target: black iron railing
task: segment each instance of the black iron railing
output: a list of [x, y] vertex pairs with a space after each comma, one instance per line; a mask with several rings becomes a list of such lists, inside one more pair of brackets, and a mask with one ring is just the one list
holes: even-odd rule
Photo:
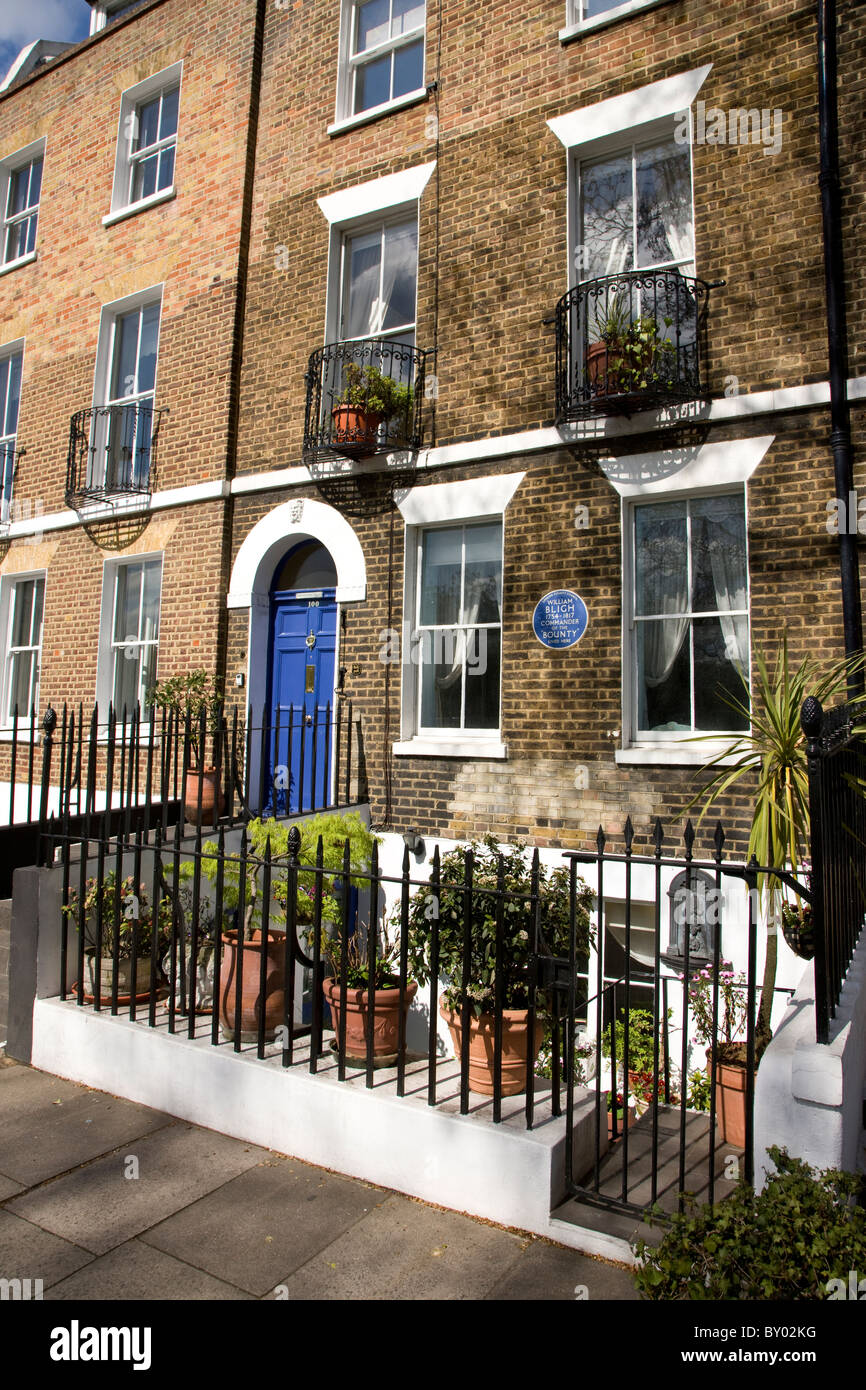
[[168, 410], [155, 410], [151, 399], [92, 408], [78, 412], [71, 418], [67, 470], [66, 500], [68, 505], [76, 509], [117, 499], [148, 500], [155, 485], [158, 441], [162, 418]]
[[281, 717], [235, 709], [218, 716], [206, 730], [168, 710], [112, 709], [100, 718], [98, 706], [64, 705], [59, 715], [50, 706], [40, 722], [34, 709], [20, 716], [16, 706], [0, 775], [0, 897], [10, 895], [13, 869], [38, 862], [40, 838], [51, 823], [80, 825], [107, 813], [112, 834], [128, 832], [135, 823], [147, 831], [160, 823], [164, 832], [178, 821], [231, 827], [262, 813], [282, 818], [365, 802], [367, 795], [362, 725], [350, 701], [338, 701], [308, 713], [293, 709]]
[[[718, 1149], [736, 1153], [748, 1182], [754, 1175], [754, 1091], [757, 1056], [757, 864], [745, 864], [724, 856], [725, 834], [719, 823], [709, 859], [695, 856], [695, 831], [690, 821], [684, 829], [682, 852], [668, 852], [660, 820], [644, 853], [637, 852], [631, 819], [626, 819], [622, 849], [615, 850], [600, 827], [595, 851], [568, 853], [572, 866], [596, 866], [598, 921], [605, 922], [609, 898], [619, 902], [624, 928], [615, 959], [624, 961], [623, 972], [611, 980], [603, 951], [598, 953], [591, 997], [581, 1016], [569, 1005], [564, 1064], [573, 1056], [580, 1021], [593, 1036], [594, 1150], [588, 1171], [575, 1171], [571, 1157], [575, 1118], [574, 1083], [568, 1086], [566, 1158], [566, 1178], [572, 1194], [596, 1206], [635, 1212], [657, 1203], [668, 1212], [681, 1207], [686, 1188], [710, 1204], [720, 1195]], [[742, 1080], [742, 1114], [729, 1115], [719, 1067], [736, 1051]], [[646, 917], [639, 917], [633, 883], [638, 874], [643, 884], [652, 883], [653, 956], [641, 965], [636, 958], [645, 948]], [[670, 914], [683, 954], [673, 970], [662, 955]], [[644, 887], [639, 911], [646, 912]]]
[[[64, 909], [59, 920], [62, 996], [156, 1025], [158, 1004], [168, 1008], [168, 1029], [210, 1039], [212, 1045], [254, 1045], [260, 1059], [279, 1048], [282, 1066], [303, 1065], [315, 1074], [336, 1053], [336, 1078], [344, 1082], [353, 1068], [372, 1089], [377, 1067], [394, 1066], [398, 1097], [425, 1087], [428, 1106], [459, 1097], [460, 1114], [470, 1112], [470, 1026], [475, 1004], [465, 985], [477, 968], [479, 944], [471, 925], [495, 918], [495, 955], [499, 966], [493, 994], [490, 1036], [493, 1086], [489, 1101], [494, 1124], [503, 1121], [503, 1096], [515, 1092], [503, 1084], [505, 1030], [514, 1026], [503, 1005], [510, 974], [504, 941], [519, 925], [540, 944], [539, 855], [536, 849], [524, 892], [505, 887], [501, 860], [498, 887], [481, 886], [472, 878], [477, 859], [471, 848], [464, 855], [464, 876], [458, 887], [444, 883], [437, 846], [430, 881], [411, 876], [408, 847], [399, 874], [381, 872], [376, 841], [368, 863], [359, 865], [346, 848], [326, 860], [322, 837], [306, 840], [295, 825], [280, 839], [274, 827], [241, 826], [232, 836], [225, 826], [205, 845], [200, 831], [193, 844], [182, 842], [180, 827], [112, 838], [97, 817], [75, 835], [55, 824], [46, 839], [53, 862], [62, 864]], [[450, 938], [455, 936], [450, 904], [462, 915], [464, 989], [453, 1010], [462, 1025], [456, 1062], [443, 1060], [437, 1038], [440, 919], [436, 906], [447, 897]], [[410, 978], [410, 942], [413, 932], [410, 903], [418, 890], [427, 896], [422, 935], [429, 939], [430, 981], [423, 988], [426, 1057], [408, 1055], [406, 1010], [419, 987]], [[520, 1073], [526, 1086], [517, 1103], [528, 1129], [542, 1118], [562, 1114], [562, 1078], [556, 1069], [552, 1083], [534, 1074], [534, 1052], [526, 1046]], [[377, 961], [387, 961], [385, 990], [397, 996], [393, 1055], [380, 1053], [384, 1010], [395, 1003], [348, 983], [351, 938], [363, 952], [372, 978], [377, 978]], [[536, 1034], [536, 1014], [550, 994], [549, 957], [540, 950], [520, 965], [520, 981], [528, 1000], [528, 1036]], [[365, 1012], [363, 1043], [347, 1038], [347, 1004], [362, 1004]], [[131, 900], [138, 915], [129, 931], [120, 931], [129, 883], [145, 889]], [[561, 1053], [559, 1019], [551, 1020], [553, 1056]], [[203, 997], [199, 987], [204, 960], [210, 969]], [[339, 942], [338, 965], [327, 948], [328, 939]], [[398, 903], [384, 924], [382, 901]], [[122, 978], [124, 960], [132, 967], [132, 981]], [[322, 982], [331, 980], [326, 1003]], [[310, 1050], [297, 1047], [307, 1037]]]
[[825, 712], [818, 699], [811, 697], [804, 702], [801, 721], [807, 744], [809, 787], [812, 928], [815, 946], [816, 1038], [819, 1043], [829, 1043], [831, 1021], [835, 1018], [845, 978], [866, 920], [866, 741], [856, 730], [865, 723], [863, 712], [844, 705]]
[[306, 376], [306, 407], [303, 453], [307, 465], [335, 459], [361, 459], [379, 454], [417, 452], [422, 444], [422, 413], [425, 385], [426, 352], [408, 344], [389, 340], [370, 339], [333, 343], [318, 349], [311, 355]]
[[717, 285], [682, 275], [677, 269], [625, 273], [584, 282], [568, 292], [556, 306], [556, 423], [578, 420], [596, 414], [628, 414], [703, 397], [706, 389], [703, 364], [706, 308], [709, 290]]

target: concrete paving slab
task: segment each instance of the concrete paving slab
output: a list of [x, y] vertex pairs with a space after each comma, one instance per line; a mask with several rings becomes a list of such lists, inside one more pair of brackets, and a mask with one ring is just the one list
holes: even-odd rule
[[28, 1188], [125, 1144], [177, 1122], [173, 1116], [71, 1083], [27, 1067], [0, 1068], [0, 1112], [4, 1118], [0, 1132], [0, 1173]]
[[429, 1207], [395, 1194], [283, 1282], [291, 1299], [340, 1300], [475, 1300], [484, 1298], [496, 1282], [518, 1261], [526, 1242], [515, 1235], [467, 1217]]
[[251, 1169], [140, 1236], [143, 1241], [187, 1261], [258, 1296], [264, 1296], [392, 1195], [385, 1189], [344, 1178], [295, 1160], [275, 1157]]
[[556, 1301], [639, 1300], [633, 1278], [629, 1272], [616, 1266], [588, 1258], [578, 1253], [538, 1241], [533, 1243], [485, 1297], [489, 1300], [514, 1301]]
[[[113, 1251], [95, 1260], [88, 1266], [45, 1292], [44, 1301], [161, 1300], [182, 1301], [197, 1300], [220, 1301], [247, 1301], [250, 1295], [137, 1240], [132, 1240]], [[138, 1319], [147, 1323], [146, 1314]]]
[[[98, 1255], [133, 1237], [268, 1157], [266, 1150], [179, 1122], [157, 1131], [37, 1189], [10, 1200], [4, 1207]], [[135, 1171], [126, 1160], [136, 1158], [138, 1177], [125, 1175]]]
[[93, 1260], [92, 1254], [78, 1246], [49, 1233], [4, 1209], [0, 1214], [0, 1275], [6, 1278], [19, 1278], [42, 1279], [45, 1290]]
[[0, 1173], [0, 1203], [19, 1192], [26, 1190], [23, 1184], [18, 1183], [11, 1179]]

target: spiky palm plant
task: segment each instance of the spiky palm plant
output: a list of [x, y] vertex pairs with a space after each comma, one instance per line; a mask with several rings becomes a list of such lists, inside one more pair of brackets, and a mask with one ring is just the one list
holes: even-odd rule
[[[827, 663], [808, 655], [793, 669], [789, 661], [787, 631], [782, 632], [772, 670], [760, 648], [754, 649], [751, 683], [742, 675], [743, 696], [722, 693], [726, 703], [749, 722], [749, 730], [736, 736], [705, 765], [704, 771], [715, 770], [688, 804], [687, 811], [703, 803], [698, 825], [720, 796], [757, 778], [748, 849], [761, 866], [787, 867], [795, 877], [809, 853], [809, 816], [807, 755], [800, 719], [803, 702], [811, 694], [823, 703], [844, 692], [852, 675], [863, 669], [865, 657], [844, 658]], [[757, 1028], [758, 1046], [763, 1047], [770, 1038], [770, 1022], [777, 963], [777, 931], [783, 894], [781, 881], [774, 875], [763, 874], [758, 877], [768, 925], [767, 947]]]

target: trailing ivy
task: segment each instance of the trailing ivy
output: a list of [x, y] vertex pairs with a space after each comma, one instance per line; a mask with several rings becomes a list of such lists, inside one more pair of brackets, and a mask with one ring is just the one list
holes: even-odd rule
[[641, 1239], [635, 1248], [640, 1262], [634, 1276], [642, 1296], [654, 1300], [813, 1300], [830, 1298], [834, 1290], [831, 1280], [848, 1281], [850, 1270], [866, 1273], [866, 1190], [863, 1177], [835, 1170], [820, 1172], [775, 1146], [767, 1151], [777, 1169], [759, 1194], [742, 1180], [730, 1196], [714, 1205], [675, 1215], [660, 1245], [654, 1248]]

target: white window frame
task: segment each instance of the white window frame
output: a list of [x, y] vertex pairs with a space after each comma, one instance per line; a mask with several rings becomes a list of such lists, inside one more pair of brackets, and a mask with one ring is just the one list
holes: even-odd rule
[[[126, 217], [176, 197], [177, 157], [180, 140], [180, 109], [183, 65], [182, 60], [122, 93], [119, 119], [114, 179], [110, 212], [101, 219], [104, 226], [109, 226]], [[157, 191], [136, 201], [131, 201], [131, 188], [133, 169], [138, 152], [132, 148], [137, 128], [136, 114], [142, 105], [174, 88], [178, 89], [178, 128], [174, 135], [163, 140], [148, 148], [148, 153], [175, 145], [174, 175], [171, 186]]]
[[[35, 651], [37, 655], [37, 675], [33, 691], [33, 705], [38, 710], [44, 625], [46, 570], [33, 570], [3, 576], [0, 582], [0, 632], [2, 636], [2, 668], [0, 678], [0, 728], [11, 731], [14, 721], [8, 710], [10, 694], [10, 676], [11, 658], [13, 650], [11, 640], [15, 588], [21, 584], [32, 581], [43, 582], [43, 606], [38, 645], [14, 649]], [[29, 708], [25, 711], [19, 711], [18, 730], [28, 732], [30, 712]]]
[[144, 2], [142, 0], [104, 0], [102, 4], [94, 4], [91, 11], [90, 30], [91, 36], [99, 32], [122, 13]]
[[[159, 284], [102, 307], [100, 321], [92, 404], [95, 411], [112, 403], [111, 382], [118, 322], [126, 314], [156, 304], [160, 305], [160, 321], [157, 342], [157, 358], [153, 390], [122, 398], [121, 403], [132, 403], [149, 398], [155, 403], [157, 394], [160, 343], [163, 319], [163, 295], [164, 286]], [[88, 485], [99, 486], [99, 480], [88, 478]], [[93, 416], [92, 430], [96, 431], [98, 427], [97, 417]]]
[[[575, 265], [575, 254], [580, 225], [579, 197], [577, 171], [580, 162], [613, 153], [634, 142], [647, 143], [674, 133], [679, 115], [689, 109], [710, 73], [712, 64], [564, 114], [547, 121], [548, 126], [567, 151], [567, 225], [568, 231], [566, 283], [570, 289], [580, 282], [580, 276]], [[692, 155], [691, 161], [692, 213], [696, 240], [698, 231], [694, 221], [694, 180]]]
[[[103, 571], [97, 674], [97, 700], [101, 718], [107, 718], [108, 707], [112, 704], [115, 685], [115, 669], [118, 652], [125, 650], [129, 643], [114, 643], [114, 622], [117, 597], [117, 581], [121, 569], [155, 560], [160, 561], [159, 602], [156, 639], [149, 642], [137, 642], [133, 645], [155, 646], [158, 670], [160, 631], [162, 620], [162, 594], [164, 574], [164, 552], [148, 552], [105, 561]], [[114, 711], [119, 720], [123, 711]], [[141, 667], [139, 667], [139, 686], [141, 686]], [[140, 689], [143, 713], [143, 689]]]
[[641, 13], [671, 2], [671, 0], [621, 0], [603, 13], [587, 17], [586, 12], [587, 7], [586, 0], [566, 0], [566, 25], [559, 33], [559, 40], [564, 43]]
[[[17, 151], [12, 155], [0, 160], [0, 209], [2, 213], [2, 242], [0, 246], [0, 258], [5, 257], [7, 234], [11, 224], [35, 216], [37, 239], [39, 234], [39, 217], [44, 189], [46, 138], [42, 137]], [[39, 203], [22, 214], [7, 219], [8, 200], [13, 175], [39, 158], [43, 160], [43, 172]], [[34, 243], [33, 250], [8, 261], [3, 260], [0, 264], [0, 275], [16, 269], [37, 259], [37, 247]]]
[[[572, 203], [574, 224], [572, 228], [572, 278], [570, 288], [586, 281], [577, 262], [577, 250], [580, 231], [582, 195], [582, 171], [584, 166], [597, 160], [619, 155], [629, 155], [632, 163], [633, 197], [636, 197], [636, 168], [637, 156], [640, 151], [668, 139], [674, 134], [675, 120], [671, 117], [661, 119], [645, 129], [622, 132], [589, 145], [578, 147], [572, 154], [571, 178], [574, 188]], [[688, 258], [673, 259], [656, 265], [637, 267], [637, 232], [634, 218], [634, 263], [631, 271], [623, 271], [622, 275], [649, 273], [658, 270], [680, 270], [682, 274], [693, 277], [695, 273], [696, 255], [696, 236], [694, 186], [694, 159], [692, 142], [689, 138], [689, 202], [692, 232], [692, 255]]]
[[[345, 245], [348, 236], [415, 217], [420, 225], [419, 211], [420, 199], [435, 168], [434, 162], [391, 175], [318, 199], [318, 205], [329, 224], [330, 235], [324, 342], [340, 342]], [[387, 334], [369, 335], [399, 339], [399, 331], [388, 330]], [[414, 335], [417, 318], [417, 273], [415, 320], [411, 331]]]
[[[397, 341], [411, 341], [414, 346], [417, 320], [418, 274], [418, 208], [411, 205], [403, 210], [376, 218], [371, 218], [341, 229], [339, 263], [337, 281], [329, 290], [333, 295], [336, 321], [333, 341], [345, 342], [377, 339]], [[374, 330], [354, 338], [346, 336], [342, 333], [345, 298], [347, 287], [346, 277], [349, 269], [349, 242], [353, 237], [378, 232], [384, 242], [386, 228], [414, 222], [416, 231], [416, 294], [412, 321], [394, 328]], [[385, 269], [384, 247], [380, 260], [380, 288]]]
[[[462, 741], [489, 738], [493, 732], [499, 737], [501, 726], [502, 668], [501, 656], [502, 622], [500, 601], [500, 620], [495, 623], [477, 623], [422, 624], [420, 611], [422, 595], [420, 577], [423, 572], [424, 537], [445, 529], [461, 529], [461, 582], [465, 578], [466, 554], [466, 530], [476, 524], [498, 524], [500, 528], [500, 591], [504, 590], [504, 524], [500, 516], [456, 521], [414, 528], [416, 549], [414, 606], [412, 610], [412, 647], [420, 659], [416, 669], [418, 683], [415, 698], [418, 737], [427, 740], [450, 736]], [[457, 648], [451, 649], [450, 645], [436, 634], [474, 632], [494, 630], [500, 633], [499, 721], [495, 731], [467, 726], [464, 721], [458, 728], [444, 728], [421, 724], [423, 667], [420, 661], [421, 652], [434, 653], [438, 644], [446, 660], [456, 657]], [[475, 663], [466, 656], [481, 654], [475, 647], [468, 654], [464, 644], [462, 653], [461, 704], [465, 717], [466, 682]]]
[[[424, 23], [405, 34], [389, 39], [360, 55], [353, 52], [356, 14], [363, 0], [342, 0], [337, 95], [335, 121], [327, 128], [330, 135], [423, 100], [427, 94], [424, 79], [426, 60], [426, 0]], [[423, 43], [422, 62], [422, 85], [412, 91], [356, 113], [353, 112], [356, 71], [372, 61], [420, 39]]]
[[[401, 665], [401, 740], [392, 746], [394, 755], [495, 759], [505, 759], [508, 751], [501, 732], [505, 618], [504, 585], [505, 566], [504, 559], [505, 511], [526, 474], [522, 472], [410, 489], [397, 503], [406, 524], [404, 542], [404, 617], [399, 654]], [[496, 730], [421, 729], [420, 724], [420, 669], [414, 660], [420, 574], [419, 564], [421, 532], [435, 528], [498, 521], [502, 524], [503, 556], [503, 597], [500, 630], [503, 635], [500, 662], [500, 727]]]
[[[637, 647], [639, 625], [646, 620], [636, 616], [636, 576], [635, 531], [636, 512], [639, 507], [671, 502], [687, 504], [693, 500], [704, 500], [712, 497], [733, 496], [742, 499], [746, 550], [746, 615], [749, 626], [749, 688], [751, 688], [751, 595], [747, 488], [744, 484], [678, 491], [665, 498], [656, 496], [631, 499], [626, 507], [626, 530], [628, 545], [624, 553], [624, 574], [629, 575], [624, 594], [624, 612], [627, 616], [628, 630], [628, 645], [624, 647], [624, 680], [628, 672], [629, 688], [627, 706], [630, 712], [630, 740], [634, 747], [683, 744], [694, 747], [692, 740], [705, 740], [708, 745], [719, 741], [728, 744], [747, 731], [743, 729], [674, 731], [639, 730], [637, 714], [639, 704]], [[720, 615], [709, 611], [694, 614], [688, 609], [689, 636], [691, 643], [691, 625], [696, 619], [709, 618]], [[690, 662], [690, 706], [693, 714], [696, 691], [693, 669]], [[690, 515], [687, 508], [688, 528], [687, 563], [690, 567], [692, 553]], [[734, 616], [742, 616], [742, 610], [737, 610]]]
[[[0, 400], [0, 536], [7, 531], [13, 519], [15, 457], [17, 445], [17, 434], [20, 421], [20, 395], [19, 397], [19, 412], [15, 431], [8, 434], [2, 433], [5, 413], [5, 401]], [[0, 363], [20, 355], [22, 368], [22, 393], [23, 391], [23, 369], [25, 340], [22, 338], [0, 346]], [[5, 491], [6, 471], [4, 460], [6, 446], [12, 444], [12, 460], [13, 490], [8, 509], [5, 500]]]
[[[735, 736], [708, 732], [707, 737], [686, 735], [636, 737], [636, 670], [633, 656], [632, 625], [634, 584], [633, 525], [633, 505], [642, 501], [670, 501], [744, 491], [748, 570], [749, 482], [775, 440], [773, 436], [757, 436], [604, 460], [599, 464], [621, 501], [622, 608], [621, 655], [622, 745], [614, 754], [617, 765], [643, 765], [702, 766], [733, 740]], [[751, 574], [747, 576], [751, 633]]]

